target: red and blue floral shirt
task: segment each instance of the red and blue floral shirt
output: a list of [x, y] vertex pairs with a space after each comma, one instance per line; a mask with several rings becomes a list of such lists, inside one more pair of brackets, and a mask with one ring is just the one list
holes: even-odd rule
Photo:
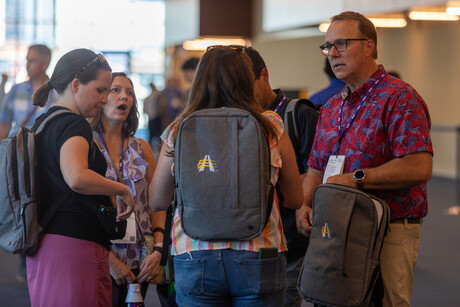
[[[346, 156], [343, 173], [350, 173], [356, 170], [376, 167], [389, 161], [410, 154], [420, 152], [428, 152], [433, 154], [430, 132], [431, 121], [427, 106], [424, 101], [414, 89], [407, 83], [391, 76], [386, 73], [384, 67], [380, 65], [378, 70], [359, 88], [354, 93], [347, 87], [340, 93], [331, 98], [322, 108], [318, 122], [315, 139], [311, 152], [308, 165], [314, 169], [324, 172], [330, 155], [342, 155]], [[406, 189], [390, 190], [374, 190], [369, 192], [386, 201], [391, 210], [391, 218], [421, 218], [426, 216], [428, 210], [427, 203], [426, 182]], [[375, 85], [343, 137], [339, 147], [338, 141], [339, 137], [338, 124], [339, 113], [343, 100], [342, 121], [342, 129], [347, 126], [349, 119], [373, 84], [382, 74], [386, 75]]]

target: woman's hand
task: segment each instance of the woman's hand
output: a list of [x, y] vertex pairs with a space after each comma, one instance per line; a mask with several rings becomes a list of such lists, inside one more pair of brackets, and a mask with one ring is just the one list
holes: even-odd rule
[[132, 271], [121, 261], [112, 253], [110, 253], [110, 260], [109, 258], [110, 266], [110, 273], [113, 279], [116, 281], [117, 285], [121, 285], [127, 283], [133, 283], [136, 279], [136, 277]]
[[140, 272], [137, 278], [139, 283], [145, 282], [156, 283], [162, 280], [159, 280], [160, 270], [161, 253], [155, 250], [155, 251], [144, 259], [140, 266]]
[[134, 199], [133, 198], [128, 188], [125, 187], [125, 188], [122, 194], [116, 196], [117, 210], [118, 215], [117, 216], [117, 221], [123, 220], [128, 218], [131, 214], [134, 209], [135, 205]]

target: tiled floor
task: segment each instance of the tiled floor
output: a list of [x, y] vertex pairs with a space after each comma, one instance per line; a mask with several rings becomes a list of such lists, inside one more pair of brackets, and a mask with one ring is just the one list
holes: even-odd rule
[[[456, 183], [451, 180], [433, 178], [428, 185], [429, 213], [424, 222], [421, 241], [421, 247], [414, 277], [414, 287], [412, 301], [412, 307], [430, 307], [434, 306], [451, 307], [460, 307], [460, 216], [450, 216], [446, 213], [449, 207], [456, 205], [455, 194]], [[17, 282], [15, 276], [19, 260], [18, 256], [0, 252], [0, 307], [13, 306], [17, 307], [30, 306], [26, 284]], [[153, 286], [149, 291], [146, 300], [146, 306], [154, 307], [159, 306]], [[313, 306], [304, 302], [302, 307]]]

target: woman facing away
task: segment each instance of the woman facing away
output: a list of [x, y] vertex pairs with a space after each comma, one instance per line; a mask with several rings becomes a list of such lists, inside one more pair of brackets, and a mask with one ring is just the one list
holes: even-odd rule
[[86, 49], [77, 49], [67, 53], [59, 59], [50, 80], [36, 91], [33, 97], [33, 104], [41, 106], [46, 103], [49, 92], [53, 87], [58, 93], [57, 103], [48, 112], [36, 120], [35, 127], [49, 114], [63, 109], [68, 111], [53, 118], [35, 138], [39, 181], [40, 202], [39, 215], [45, 213], [54, 202], [63, 200], [55, 215], [45, 227], [38, 251], [34, 256], [27, 257], [27, 275], [31, 306], [111, 306], [111, 286], [109, 264], [109, 236], [102, 227], [97, 217], [98, 206], [112, 206], [108, 196], [116, 197], [118, 212], [117, 220], [125, 219], [129, 217], [135, 206], [130, 190], [123, 184], [105, 178], [107, 164], [103, 155], [93, 142], [92, 130], [86, 118], [95, 116], [107, 102], [107, 98], [111, 82], [111, 69], [104, 57]]
[[107, 162], [106, 178], [123, 183], [127, 186], [133, 196], [136, 206], [135, 210], [128, 223], [132, 223], [136, 231], [136, 240], [117, 243], [111, 246], [109, 257], [110, 271], [112, 278], [112, 306], [125, 306], [128, 285], [136, 282], [142, 284], [141, 293], [144, 299], [149, 283], [156, 283], [159, 278], [161, 254], [163, 243], [163, 235], [165, 223], [165, 212], [152, 212], [148, 205], [148, 188], [154, 173], [156, 165], [153, 153], [147, 142], [134, 136], [138, 126], [138, 116], [137, 101], [132, 82], [125, 73], [112, 73], [112, 81], [108, 97], [108, 102], [97, 115], [92, 122], [93, 134]]
[[[187, 236], [181, 226], [180, 217], [176, 209], [172, 233], [172, 253], [174, 257], [176, 299], [179, 306], [282, 306], [284, 301], [286, 260], [283, 252], [287, 250], [285, 237], [283, 233], [277, 197], [275, 197], [269, 221], [260, 235], [254, 239], [243, 241], [229, 241], [207, 242], [194, 239]], [[239, 108], [250, 112], [258, 121], [269, 136], [271, 160], [271, 180], [273, 185], [278, 183], [284, 197], [284, 206], [291, 208], [298, 208], [302, 205], [303, 197], [300, 178], [295, 161], [295, 155], [289, 138], [285, 133], [282, 121], [276, 113], [269, 111], [262, 113], [261, 107], [255, 101], [253, 88], [254, 78], [250, 59], [244, 52], [244, 47], [236, 46], [211, 46], [201, 58], [186, 107], [178, 117], [165, 131], [162, 136], [163, 144], [155, 174], [149, 189], [151, 195], [149, 203], [153, 210], [165, 210], [170, 204], [174, 191], [174, 147], [178, 127], [187, 116], [196, 111], [204, 109], [226, 107]], [[258, 260], [260, 247], [276, 248], [278, 252], [274, 259]]]

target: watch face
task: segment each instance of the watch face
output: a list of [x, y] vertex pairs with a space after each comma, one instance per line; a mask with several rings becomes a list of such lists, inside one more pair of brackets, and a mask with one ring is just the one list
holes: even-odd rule
[[355, 171], [355, 172], [353, 176], [355, 180], [359, 182], [364, 180], [365, 176], [365, 172], [362, 170], [359, 170]]

